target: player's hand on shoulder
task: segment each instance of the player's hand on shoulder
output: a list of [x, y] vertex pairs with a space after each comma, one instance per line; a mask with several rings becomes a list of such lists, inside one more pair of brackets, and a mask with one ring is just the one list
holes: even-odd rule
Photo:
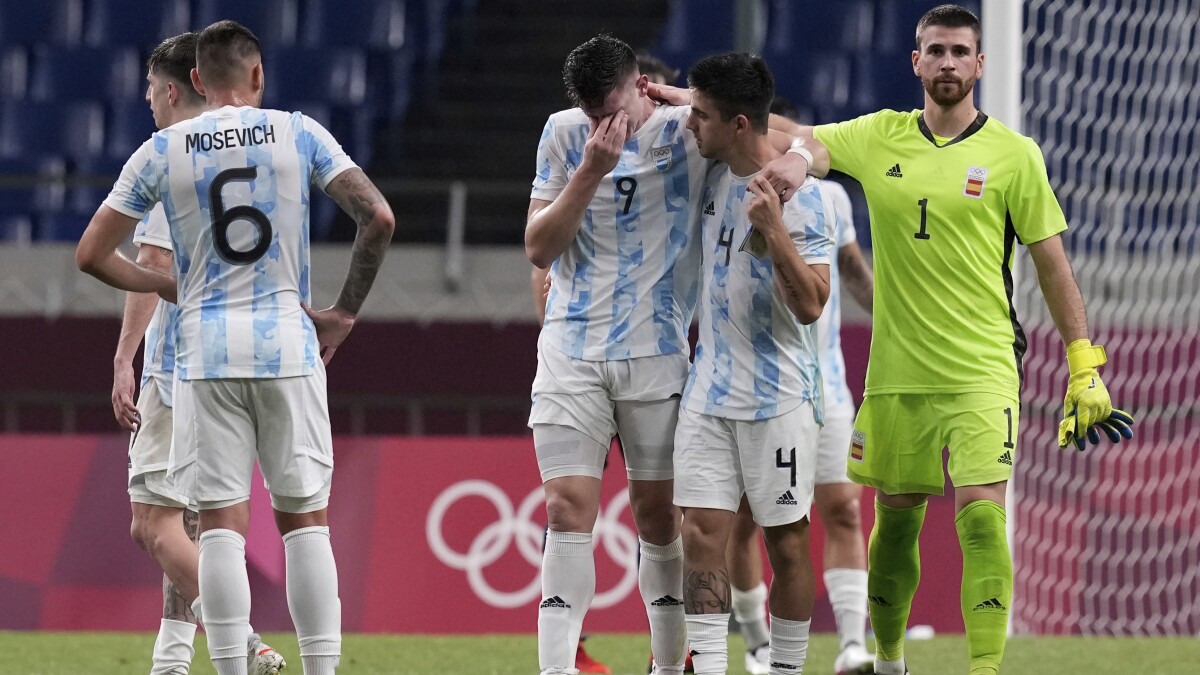
[[768, 163], [760, 174], [767, 180], [773, 190], [783, 202], [789, 201], [794, 195], [799, 187], [805, 182], [809, 168], [808, 162], [802, 157], [796, 154], [788, 152]]
[[690, 105], [691, 101], [691, 93], [689, 89], [651, 82], [647, 84], [647, 95], [653, 100], [670, 105]]
[[323, 310], [315, 310], [302, 303], [301, 307], [313, 322], [317, 335], [321, 358], [324, 364], [328, 365], [336, 350], [349, 334], [354, 325], [357, 316], [335, 305]]
[[114, 365], [114, 377], [111, 398], [115, 419], [123, 429], [132, 432], [136, 431], [141, 421], [139, 412], [134, 402], [135, 384], [134, 370], [131, 363], [119, 363]]
[[616, 167], [620, 159], [626, 140], [628, 125], [628, 114], [622, 110], [598, 120], [593, 119], [588, 139], [585, 145], [583, 162], [580, 168], [585, 168], [600, 176], [606, 175]]
[[779, 196], [765, 177], [761, 174], [753, 178], [747, 186], [747, 190], [754, 194], [754, 198], [750, 200], [747, 206], [747, 215], [754, 228], [767, 235], [783, 227], [782, 214], [782, 203]]

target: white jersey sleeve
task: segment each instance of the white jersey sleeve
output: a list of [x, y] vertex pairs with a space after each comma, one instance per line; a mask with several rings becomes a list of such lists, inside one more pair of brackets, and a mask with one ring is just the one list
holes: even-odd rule
[[326, 130], [303, 114], [228, 105], [174, 125], [155, 134], [131, 158], [104, 204], [139, 219], [154, 203], [161, 202], [169, 225], [179, 285], [179, 323], [175, 373], [182, 379], [287, 377], [312, 373], [318, 357], [315, 329], [299, 304], [309, 302], [309, 206], [312, 186], [322, 188], [339, 174], [355, 165]]
[[[626, 143], [616, 168], [603, 178], [585, 212], [578, 234], [551, 267], [552, 282], [540, 344], [581, 360], [596, 361], [620, 360], [688, 351], [687, 333], [698, 291], [699, 250], [694, 218], [707, 164], [686, 125], [689, 107], [660, 106]], [[590, 129], [589, 119], [577, 108], [551, 115], [541, 136], [531, 198], [552, 201], [558, 197], [580, 165]]]
[[[144, 335], [144, 351], [141, 387], [153, 385], [158, 387], [161, 401], [169, 408], [173, 405], [173, 387], [176, 334], [179, 314], [177, 305], [159, 300]], [[154, 206], [138, 224], [133, 239], [135, 245], [149, 244], [169, 251], [173, 250], [169, 227], [162, 204]]]
[[[846, 380], [846, 368], [840, 340], [841, 312], [841, 294], [840, 274], [835, 253], [830, 262], [830, 293], [825, 309], [817, 323], [817, 344], [821, 358], [820, 362], [826, 402], [830, 407], [852, 405], [852, 396]], [[851, 201], [845, 189], [837, 182], [825, 180], [821, 182], [821, 191], [829, 211], [834, 214], [837, 248], [841, 248], [857, 241], [853, 219]]]
[[[769, 419], [789, 412], [806, 401], [812, 401], [817, 421], [822, 417], [820, 377], [814, 327], [801, 324], [792, 313], [776, 283], [774, 264], [765, 254], [761, 259], [737, 245], [750, 235], [751, 226], [745, 210], [753, 195], [745, 188], [752, 177], [735, 177], [724, 164], [713, 169], [706, 183], [701, 220], [703, 261], [698, 344], [683, 399], [684, 407], [695, 413], [740, 420]], [[817, 182], [810, 178], [784, 206], [783, 218], [797, 251], [809, 265], [828, 264], [835, 243]]]

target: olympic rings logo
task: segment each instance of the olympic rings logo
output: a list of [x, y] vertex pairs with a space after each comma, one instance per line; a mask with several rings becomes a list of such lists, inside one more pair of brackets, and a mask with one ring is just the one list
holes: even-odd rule
[[[540, 598], [540, 570], [544, 530], [532, 518], [534, 511], [543, 505], [543, 492], [540, 486], [526, 496], [516, 509], [503, 490], [489, 481], [474, 479], [459, 482], [444, 490], [432, 503], [426, 521], [426, 537], [431, 550], [442, 563], [452, 568], [465, 571], [469, 585], [478, 598], [492, 607], [516, 609]], [[629, 505], [628, 492], [623, 490], [599, 513], [593, 536], [593, 550], [602, 546], [605, 552], [623, 571], [621, 578], [612, 588], [596, 594], [591, 604], [593, 610], [613, 606], [629, 595], [637, 586], [638, 569], [637, 565], [638, 537], [620, 518]], [[460, 500], [477, 496], [492, 503], [498, 518], [484, 527], [475, 537], [465, 552], [456, 551], [446, 542], [443, 532], [443, 522], [449, 509]], [[496, 589], [485, 577], [485, 569], [500, 559], [514, 543], [523, 560], [533, 567], [532, 581], [515, 592]]]

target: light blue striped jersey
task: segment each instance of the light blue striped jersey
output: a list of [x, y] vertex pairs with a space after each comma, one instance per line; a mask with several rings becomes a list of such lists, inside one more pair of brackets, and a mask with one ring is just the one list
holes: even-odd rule
[[[830, 293], [824, 311], [816, 323], [818, 349], [821, 356], [820, 362], [826, 402], [831, 406], [851, 402], [852, 396], [846, 380], [846, 368], [841, 345], [840, 333], [841, 319], [841, 298], [840, 277], [836, 253], [830, 255]], [[830, 212], [834, 213], [836, 249], [840, 249], [857, 241], [853, 220], [851, 201], [844, 188], [836, 181], [822, 180], [819, 185]]]
[[[179, 314], [178, 306], [160, 299], [145, 332], [141, 387], [142, 391], [151, 381], [158, 388], [160, 399], [168, 408], [173, 406], [173, 384], [175, 365], [176, 336]], [[158, 204], [148, 213], [137, 226], [133, 239], [135, 245], [149, 244], [169, 251], [173, 250], [169, 228], [162, 206]]]
[[290, 377], [312, 373], [319, 353], [314, 326], [299, 304], [310, 302], [309, 209], [312, 185], [323, 189], [336, 176], [355, 165], [327, 131], [304, 114], [228, 105], [158, 131], [126, 163], [105, 205], [139, 219], [158, 201], [163, 204], [175, 255], [180, 313], [175, 372], [180, 379]]
[[[604, 177], [585, 213], [578, 235], [552, 265], [552, 287], [547, 300], [542, 342], [574, 358], [591, 361], [620, 360], [688, 351], [687, 333], [698, 291], [699, 254], [695, 229], [696, 199], [701, 191], [708, 162], [699, 153], [693, 135], [684, 127], [691, 107], [659, 106], [626, 144], [616, 169]], [[581, 163], [590, 128], [588, 117], [577, 108], [552, 114], [544, 128], [537, 153], [537, 171], [530, 197], [553, 202]]]
[[[742, 248], [752, 230], [746, 212], [749, 200], [755, 198], [746, 186], [753, 177], [737, 177], [722, 163], [710, 170], [702, 198], [701, 228], [703, 259], [703, 281], [699, 314], [699, 340], [681, 405], [693, 412], [736, 420], [762, 420], [785, 414], [808, 400], [812, 402], [818, 423], [823, 413], [818, 356], [814, 326], [801, 324], [792, 313], [776, 283], [773, 263], [766, 254], [761, 260]], [[783, 207], [783, 220], [802, 259], [810, 265], [828, 264], [835, 244], [818, 183], [810, 177]]]

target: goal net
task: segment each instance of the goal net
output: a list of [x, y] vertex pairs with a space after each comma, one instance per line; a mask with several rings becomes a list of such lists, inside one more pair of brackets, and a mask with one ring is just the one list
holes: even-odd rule
[[1017, 572], [1012, 617], [1014, 632], [1035, 634], [1200, 635], [1200, 363], [1200, 85], [1200, 0], [1025, 0], [1023, 29], [1024, 63], [1021, 103], [1022, 130], [1042, 146], [1050, 179], [1071, 226], [1064, 240], [1087, 305], [1093, 341], [1106, 346], [1109, 364], [1100, 371], [1116, 405], [1136, 416], [1135, 440], [1113, 446], [1106, 441], [1084, 453], [1057, 449], [1055, 441], [1067, 376], [1063, 346], [1046, 308], [1027, 252], [1020, 258], [1014, 297], [1029, 340], [1023, 393], [1021, 453], [1012, 491], [1014, 527], [1013, 554]]

